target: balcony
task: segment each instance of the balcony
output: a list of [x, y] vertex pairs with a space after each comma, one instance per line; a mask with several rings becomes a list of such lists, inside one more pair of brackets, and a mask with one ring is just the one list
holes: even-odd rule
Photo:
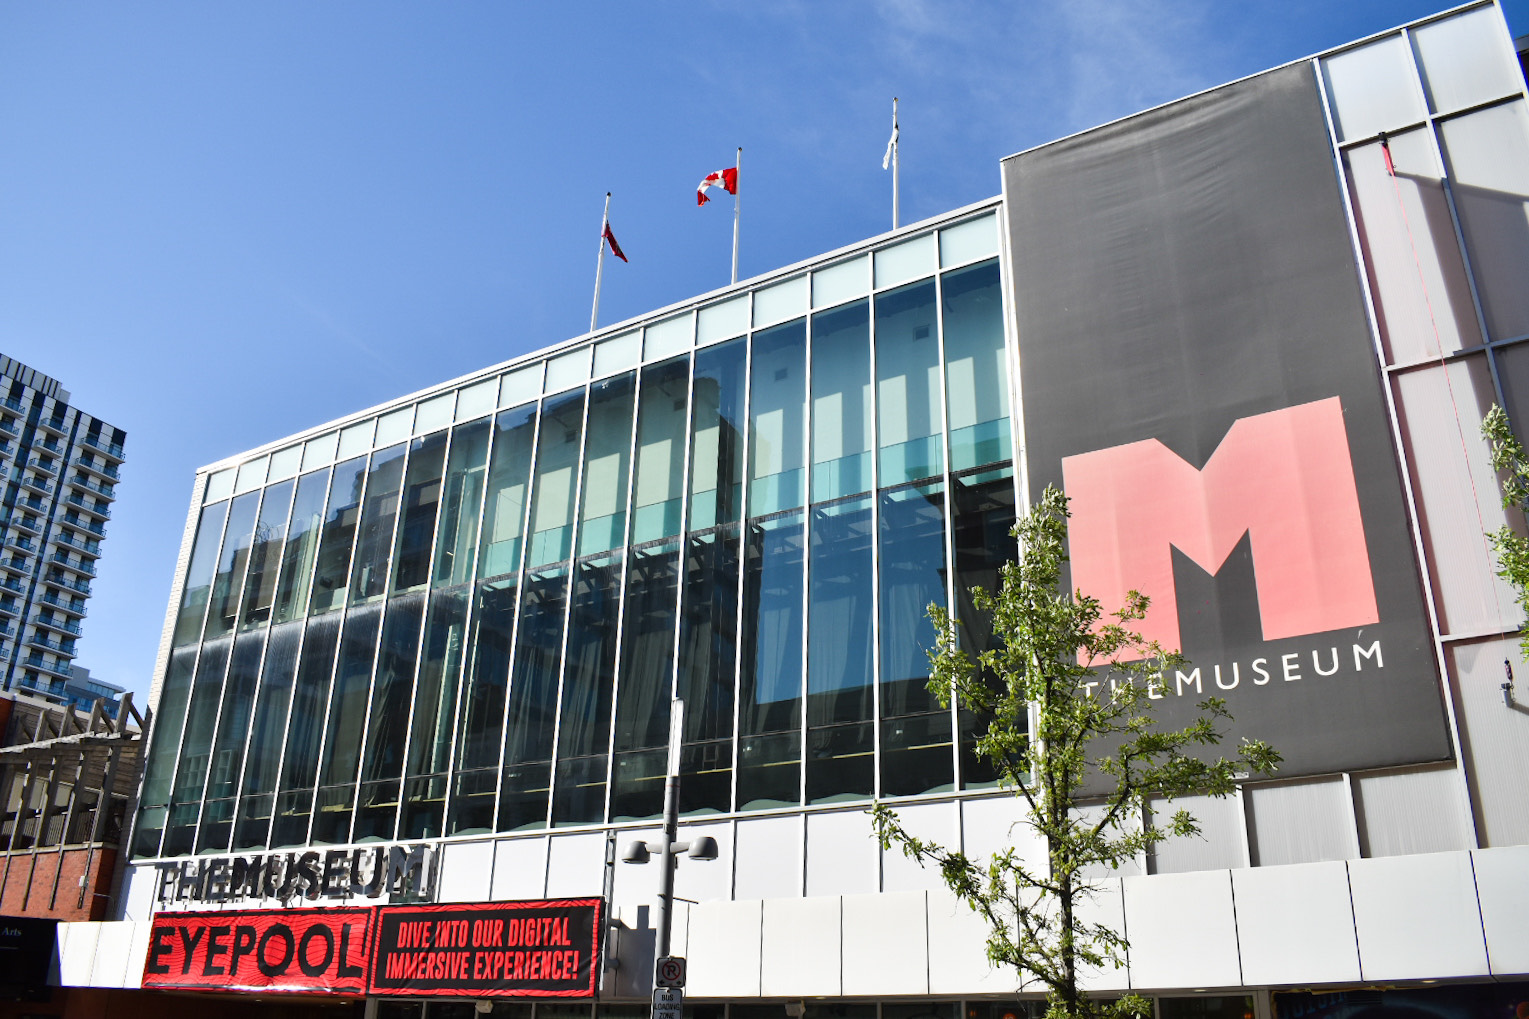
[[74, 641], [53, 641], [42, 635], [35, 633], [27, 642], [30, 646], [39, 647], [63, 655], [74, 656], [76, 652]]
[[92, 563], [72, 560], [65, 552], [56, 552], [52, 557], [52, 561], [69, 569], [88, 576], [94, 576], [96, 571]]
[[5, 540], [6, 545], [24, 552], [31, 553], [36, 553], [38, 549], [37, 545], [28, 537], [20, 535], [14, 535]]
[[78, 473], [69, 479], [69, 484], [77, 488], [95, 492], [110, 499], [115, 498], [113, 485], [107, 484], [94, 484], [83, 475]]
[[66, 546], [75, 549], [84, 554], [99, 557], [101, 553], [99, 542], [92, 540], [84, 540], [71, 537], [67, 531], [62, 531], [55, 540], [57, 545]]
[[46, 437], [39, 442], [34, 443], [33, 448], [53, 453], [61, 458], [65, 456], [65, 445], [60, 443], [52, 437]]
[[[29, 521], [24, 518], [13, 518], [10, 525], [15, 529], [20, 530], [24, 530], [32, 534], [36, 535], [41, 533], [42, 525], [38, 520]], [[17, 506], [31, 506], [31, 501], [18, 500]], [[31, 508], [40, 508], [40, 502], [38, 506], [32, 506]]]
[[9, 558], [0, 558], [0, 568], [22, 574], [27, 574], [31, 572], [31, 562], [26, 556], [14, 555]]
[[31, 467], [35, 472], [41, 473], [45, 473], [50, 476], [57, 476], [59, 469], [59, 463], [49, 458], [42, 458], [34, 457], [28, 461], [27, 466]]
[[72, 492], [66, 498], [67, 502], [85, 510], [104, 519], [109, 519], [111, 515], [109, 508], [97, 506], [95, 500], [86, 500], [84, 496], [77, 492]]
[[125, 460], [124, 448], [121, 444], [109, 442], [98, 435], [92, 435], [88, 433], [82, 439], [83, 444], [100, 451], [120, 461]]
[[8, 638], [15, 635], [15, 628], [8, 622], [0, 622], [0, 638]]
[[42, 654], [34, 652], [22, 660], [24, 665], [30, 668], [34, 668], [53, 676], [68, 679], [73, 677], [68, 664], [47, 664]]
[[68, 421], [61, 419], [50, 419], [40, 418], [37, 422], [37, 427], [57, 435], [58, 437], [67, 439], [68, 433]]
[[25, 408], [17, 397], [6, 397], [0, 403], [6, 408], [20, 412], [25, 412]]
[[[43, 582], [56, 587], [79, 592], [88, 596], [92, 593], [89, 582], [72, 580], [61, 575], [55, 576], [50, 575], [43, 578]], [[21, 591], [19, 587], [13, 589], [7, 588], [4, 584], [0, 584], [0, 589], [5, 589]]]
[[0, 422], [0, 433], [15, 437], [19, 437], [20, 433], [20, 424], [13, 419], [7, 422]]
[[[34, 624], [39, 627], [46, 627], [52, 630], [78, 636], [82, 635], [82, 629], [77, 621], [38, 617], [34, 620]], [[0, 636], [8, 635], [5, 630], [0, 630]]]
[[65, 599], [50, 592], [46, 592], [38, 599], [39, 603], [56, 609], [83, 617], [88, 613], [83, 600]]
[[[9, 604], [0, 600], [0, 615], [8, 616], [15, 618], [20, 616], [21, 608], [13, 599]], [[0, 581], [0, 587], [4, 587], [4, 583]]]
[[15, 446], [8, 440], [0, 439], [0, 456], [5, 456], [12, 455], [15, 451]]
[[[44, 479], [35, 475], [29, 475], [22, 478], [20, 482], [23, 488], [33, 491], [51, 495], [54, 490], [54, 486]], [[39, 502], [38, 508], [45, 511], [46, 507]]]
[[75, 466], [86, 470], [114, 481], [120, 481], [120, 474], [116, 466], [97, 462], [93, 458], [77, 457], [71, 463]]

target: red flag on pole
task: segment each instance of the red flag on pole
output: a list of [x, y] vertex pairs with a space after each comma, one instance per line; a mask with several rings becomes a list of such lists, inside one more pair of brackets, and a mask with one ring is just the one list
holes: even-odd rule
[[706, 194], [707, 189], [714, 187], [721, 187], [731, 194], [737, 194], [738, 168], [734, 167], [720, 170], [710, 174], [702, 180], [697, 189], [698, 206], [706, 204], [710, 200]]
[[622, 251], [609, 225], [607, 220], [604, 226], [602, 237], [608, 242], [611, 251], [614, 256], [620, 258], [624, 263], [629, 261]]

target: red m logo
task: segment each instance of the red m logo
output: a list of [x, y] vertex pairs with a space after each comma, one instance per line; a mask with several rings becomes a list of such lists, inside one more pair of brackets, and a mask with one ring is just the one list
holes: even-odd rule
[[1154, 438], [1063, 458], [1064, 487], [1071, 500], [1070, 550], [1074, 587], [1100, 599], [1106, 612], [1119, 609], [1131, 588], [1151, 597], [1151, 606], [1140, 630], [1172, 650], [1181, 646], [1170, 546], [1177, 548], [1208, 573], [1216, 573], [1246, 532], [1250, 537], [1263, 635], [1268, 640], [1376, 623], [1379, 617], [1340, 400], [1335, 397], [1237, 420], [1200, 472]]

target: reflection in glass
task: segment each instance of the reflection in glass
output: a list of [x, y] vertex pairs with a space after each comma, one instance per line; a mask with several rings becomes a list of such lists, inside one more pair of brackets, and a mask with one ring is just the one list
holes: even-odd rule
[[738, 797], [741, 809], [795, 805], [800, 801], [799, 782], [803, 639], [804, 565], [802, 512], [748, 522], [745, 555], [742, 667], [739, 698], [740, 731]]
[[[391, 838], [396, 820], [397, 782], [403, 771], [411, 697], [424, 607], [423, 593], [389, 600], [377, 659], [361, 770], [362, 794], [357, 810], [353, 841], [374, 838]], [[368, 784], [391, 779], [388, 789]]]
[[294, 482], [289, 480], [266, 489], [254, 535], [244, 586], [243, 606], [241, 610], [241, 628], [250, 628], [261, 625], [269, 619], [276, 591], [278, 568], [281, 561]]
[[334, 468], [327, 510], [323, 524], [312, 591], [310, 614], [319, 614], [342, 606], [344, 602], [365, 474], [366, 457], [359, 457], [340, 464]]
[[591, 385], [589, 401], [589, 433], [585, 446], [578, 550], [581, 556], [599, 553], [618, 547], [624, 541], [634, 396], [634, 378], [632, 372]]
[[873, 613], [872, 504], [869, 495], [812, 507], [809, 570], [807, 689], [807, 796], [809, 803], [870, 796], [874, 791], [874, 756], [871, 646]]
[[684, 442], [689, 358], [677, 358], [643, 370], [639, 403], [636, 465], [631, 543], [639, 544], [676, 535], [680, 532], [684, 461]]
[[685, 575], [680, 629], [676, 695], [686, 702], [681, 766], [681, 812], [728, 811], [731, 806], [732, 745], [740, 564], [738, 526], [731, 525], [691, 537], [685, 545]]
[[204, 507], [199, 521], [184, 582], [183, 595], [174, 633], [174, 644], [178, 646], [195, 642], [199, 637], [215, 571], [218, 548], [229, 505], [226, 501]]
[[[956, 614], [960, 623], [964, 651], [974, 660], [982, 651], [999, 647], [988, 618], [973, 607], [970, 590], [978, 585], [992, 592], [998, 588], [1000, 566], [1017, 555], [1017, 546], [1010, 532], [1015, 524], [1015, 497], [1012, 467], [1005, 465], [994, 469], [970, 473], [952, 479], [953, 524], [956, 574]], [[992, 763], [975, 755], [975, 736], [988, 722], [963, 707], [958, 714], [961, 733], [961, 781], [963, 788], [978, 788], [996, 785], [998, 774]]]
[[234, 800], [244, 759], [245, 742], [249, 734], [249, 723], [264, 645], [264, 634], [241, 635], [236, 641], [225, 683], [204, 793], [205, 801], [196, 850], [227, 852], [232, 831]]
[[960, 470], [1010, 459], [1008, 377], [1003, 329], [1002, 297], [997, 259], [946, 274], [941, 285], [952, 470]]
[[211, 603], [203, 639], [210, 640], [231, 632], [235, 625], [244, 571], [254, 538], [254, 527], [260, 492], [248, 493], [233, 500], [229, 515], [229, 520], [212, 585]]
[[[458, 427], [453, 434], [443, 498], [443, 508], [436, 539], [434, 586], [450, 586], [467, 582], [471, 579], [476, 557], [479, 517], [482, 507], [491, 422], [485, 419]], [[521, 471], [521, 488], [523, 493], [525, 470]]]
[[172, 652], [153, 722], [151, 742], [142, 788], [133, 844], [133, 856], [150, 856], [157, 855], [170, 797], [172, 777], [179, 758], [180, 741], [196, 663], [197, 648], [191, 647]]
[[299, 481], [293, 505], [286, 544], [282, 552], [280, 574], [273, 613], [273, 623], [281, 623], [299, 617], [307, 604], [330, 474], [330, 469], [326, 469], [303, 476]]
[[607, 752], [610, 737], [611, 703], [616, 668], [617, 638], [622, 585], [622, 560], [618, 557], [604, 557], [575, 564], [558, 730], [557, 775], [554, 785], [553, 824], [591, 823], [603, 820]]
[[393, 587], [396, 592], [423, 588], [429, 581], [430, 559], [440, 498], [446, 450], [447, 433], [443, 431], [413, 441], [405, 480], [401, 513], [396, 540]]
[[[440, 836], [444, 820], [445, 774], [449, 767], [458, 686], [465, 647], [465, 633], [469, 591], [457, 586], [432, 593], [414, 701], [412, 728], [406, 762], [406, 785], [398, 838], [419, 838]], [[411, 799], [409, 789], [414, 789], [420, 794]]]
[[287, 729], [287, 717], [302, 630], [301, 623], [289, 623], [272, 628], [261, 677], [260, 690], [254, 712], [248, 754], [242, 785], [242, 793], [232, 847], [235, 851], [265, 848], [268, 842], [269, 827], [280, 761]]
[[[654, 816], [662, 812], [664, 768], [675, 657], [675, 635], [679, 588], [679, 543], [669, 543], [633, 552], [625, 587], [621, 665], [614, 724], [614, 746], [617, 753], [613, 770], [612, 815], [615, 820]], [[657, 749], [657, 768], [652, 766], [653, 755], [629, 752]]]
[[548, 788], [557, 703], [560, 653], [569, 573], [562, 567], [527, 576], [522, 602], [510, 688], [503, 761], [506, 769], [502, 791], [499, 831], [546, 824]]
[[340, 621], [338, 616], [310, 621], [305, 634], [296, 677], [285, 745], [285, 754], [270, 843], [272, 847], [297, 845], [306, 842], [316, 773], [325, 702], [339, 637]]
[[462, 710], [463, 722], [458, 736], [457, 759], [458, 778], [452, 796], [447, 828], [448, 834], [492, 831], [494, 823], [494, 799], [503, 734], [506, 691], [509, 677], [517, 590], [513, 577], [480, 585], [473, 625], [474, 633], [464, 686]]
[[691, 436], [690, 530], [700, 530], [738, 521], [741, 508], [746, 346], [743, 338], [702, 350], [696, 354], [693, 390], [693, 416]]
[[584, 392], [577, 391], [546, 403], [541, 416], [531, 515], [531, 532], [528, 562], [533, 567], [566, 560], [571, 552], [573, 514], [584, 404]]
[[750, 372], [749, 451], [750, 472], [749, 515], [760, 516], [801, 506], [805, 497], [805, 441], [804, 430], [805, 417], [806, 333], [804, 320], [798, 320], [755, 334]]
[[224, 676], [232, 641], [226, 639], [203, 645], [192, 687], [180, 749], [180, 761], [169, 803], [169, 815], [162, 856], [186, 855], [193, 851], [194, 837], [209, 760]]
[[935, 318], [935, 286], [933, 280], [909, 285], [880, 294], [875, 298], [875, 345], [880, 483], [882, 487], [937, 476], [943, 469], [940, 433], [941, 408], [938, 333]]
[[535, 405], [504, 411], [497, 419], [484, 517], [483, 577], [495, 577], [518, 570], [520, 563], [522, 533], [525, 524], [526, 500], [536, 423]]
[[873, 433], [868, 302], [863, 300], [812, 317], [812, 498], [816, 503], [870, 490], [872, 486], [870, 454]]
[[385, 593], [404, 468], [405, 446], [401, 444], [373, 453], [365, 490], [365, 501], [361, 515], [351, 579], [351, 599], [362, 602], [378, 598]]
[[[366, 706], [370, 677], [375, 656], [382, 609], [380, 605], [354, 609], [346, 618], [330, 697], [318, 779], [320, 794], [309, 842], [333, 843], [345, 841], [350, 828], [350, 807], [361, 749], [362, 732], [367, 715]], [[333, 787], [345, 787], [343, 793]]]

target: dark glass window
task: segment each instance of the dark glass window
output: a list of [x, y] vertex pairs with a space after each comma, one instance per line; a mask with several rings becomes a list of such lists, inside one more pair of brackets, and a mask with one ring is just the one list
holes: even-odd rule
[[229, 505], [226, 501], [204, 507], [199, 521], [185, 578], [181, 603], [174, 633], [174, 643], [178, 646], [196, 642], [200, 635], [216, 566], [218, 548]]
[[269, 620], [276, 590], [277, 577], [287, 525], [294, 482], [289, 480], [266, 489], [256, 525], [245, 578], [243, 604], [241, 611], [241, 628], [250, 628], [262, 625]]
[[737, 650], [738, 601], [740, 576], [738, 525], [730, 525], [691, 537], [685, 545], [685, 573], [678, 653], [677, 694], [686, 704], [681, 762], [680, 810], [687, 813], [728, 811], [731, 807], [733, 712]]
[[569, 571], [562, 567], [528, 575], [522, 599], [511, 682], [505, 737], [504, 774], [498, 825], [500, 831], [545, 825], [553, 739], [558, 698], [559, 663]]
[[420, 838], [440, 836], [444, 824], [445, 774], [449, 768], [458, 686], [463, 659], [469, 591], [459, 586], [432, 592], [414, 701], [412, 727], [406, 763], [407, 780], [402, 794], [399, 838]]
[[237, 792], [264, 645], [264, 634], [241, 635], [236, 641], [226, 679], [204, 794], [205, 800], [197, 850], [228, 851], [232, 830], [234, 798]]
[[807, 798], [810, 803], [867, 797], [874, 794], [873, 663], [871, 654], [874, 607], [872, 551], [872, 502], [868, 495], [812, 507], [809, 574], [807, 688]]
[[234, 833], [233, 850], [240, 851], [265, 848], [268, 842], [269, 826], [282, 752], [302, 627], [299, 622], [274, 626], [271, 632], [254, 713], [238, 818]]
[[[960, 622], [963, 646], [974, 661], [981, 651], [998, 646], [988, 619], [974, 609], [969, 591], [977, 585], [993, 592], [998, 588], [1001, 565], [1017, 556], [1017, 545], [1011, 533], [1016, 520], [1013, 469], [1006, 465], [994, 469], [969, 473], [952, 478], [953, 525], [956, 575], [956, 614]], [[974, 754], [975, 734], [985, 728], [988, 721], [963, 708], [958, 715], [961, 734], [961, 782], [964, 789], [996, 785], [997, 772], [990, 762]]]
[[631, 542], [636, 545], [680, 534], [689, 358], [677, 358], [643, 369], [639, 403], [637, 445]]
[[622, 586], [622, 563], [619, 557], [607, 556], [575, 563], [558, 729], [557, 756], [558, 765], [554, 787], [553, 816], [554, 824], [591, 823], [603, 821], [605, 796], [607, 752], [610, 738], [611, 706], [616, 667], [618, 628]]
[[310, 613], [317, 614], [341, 607], [344, 603], [365, 475], [366, 457], [359, 457], [340, 464], [334, 468], [327, 509], [324, 518], [313, 583]]
[[398, 592], [425, 587], [430, 580], [430, 559], [441, 493], [442, 478], [445, 464], [447, 433], [443, 431], [413, 441], [404, 486], [401, 515], [396, 542], [393, 588]]
[[374, 677], [361, 774], [361, 792], [352, 841], [392, 838], [398, 801], [397, 784], [402, 775], [412, 693], [425, 599], [423, 593], [391, 599], [388, 603]]
[[367, 715], [367, 697], [377, 645], [382, 606], [368, 606], [352, 610], [345, 620], [335, 675], [331, 688], [318, 780], [320, 791], [310, 841], [328, 843], [345, 842], [349, 833], [356, 775], [361, 753], [362, 734]]
[[592, 384], [589, 399], [589, 426], [584, 459], [578, 544], [580, 557], [615, 549], [624, 542], [635, 389], [633, 373]]
[[169, 816], [162, 856], [189, 855], [194, 849], [194, 838], [208, 766], [225, 672], [233, 641], [226, 639], [204, 645], [197, 666], [180, 747], [180, 761], [169, 806]]
[[470, 581], [474, 570], [479, 530], [479, 520], [482, 510], [491, 423], [487, 419], [460, 426], [454, 430], [443, 495], [441, 520], [437, 528], [434, 579], [435, 586], [452, 586]]
[[270, 844], [274, 847], [301, 845], [307, 840], [327, 692], [339, 640], [340, 622], [338, 617], [310, 620], [305, 634], [294, 686], [279, 793], [277, 797]]
[[679, 590], [679, 543], [667, 543], [633, 551], [625, 587], [621, 665], [614, 728], [614, 744], [617, 754], [613, 763], [612, 819], [620, 820], [661, 815], [667, 742], [675, 657], [674, 652]]
[[941, 281], [946, 377], [950, 423], [951, 465], [953, 472], [1009, 459], [1011, 446], [1008, 387], [1009, 376], [1003, 331], [1002, 297], [997, 259], [945, 274]]
[[157, 856], [166, 817], [174, 771], [179, 758], [180, 742], [195, 669], [197, 648], [189, 647], [172, 652], [153, 722], [151, 742], [142, 788], [132, 851], [135, 856]]
[[254, 528], [260, 493], [252, 492], [233, 500], [212, 586], [211, 602], [203, 639], [210, 640], [231, 632], [235, 626], [244, 572], [254, 538]]
[[351, 577], [351, 599], [362, 602], [382, 597], [385, 593], [404, 471], [405, 445], [401, 444], [373, 453], [365, 487], [365, 499], [360, 519]]
[[806, 352], [806, 322], [799, 320], [754, 334], [750, 377], [749, 442], [750, 482], [748, 499], [750, 516], [761, 516], [801, 506], [806, 496], [805, 456]]
[[517, 590], [513, 577], [480, 585], [474, 621], [474, 635], [465, 683], [462, 708], [463, 722], [458, 738], [457, 762], [458, 776], [452, 797], [447, 829], [449, 835], [494, 830], [494, 803], [500, 754], [502, 749], [506, 693], [510, 670]]
[[299, 617], [307, 604], [312, 580], [313, 568], [323, 517], [330, 470], [326, 468], [299, 478], [286, 543], [282, 551], [280, 573], [272, 616], [274, 623], [282, 623]]
[[934, 282], [930, 280], [878, 294], [875, 300], [875, 345], [880, 485], [886, 486], [933, 477], [942, 473], [940, 370]]
[[746, 340], [741, 338], [701, 350], [696, 354], [692, 401], [694, 406], [691, 430], [690, 530], [700, 530], [739, 520], [741, 508], [745, 390]]
[[749, 522], [746, 539], [739, 743], [738, 803], [743, 810], [800, 803], [801, 707], [803, 669], [804, 563], [802, 512]]
[[519, 570], [527, 504], [527, 495], [537, 419], [534, 404], [502, 412], [497, 419], [484, 515], [481, 576], [496, 577]]
[[868, 301], [861, 300], [841, 308], [816, 314], [812, 320], [812, 501], [823, 502], [872, 489], [871, 450], [873, 432]]

